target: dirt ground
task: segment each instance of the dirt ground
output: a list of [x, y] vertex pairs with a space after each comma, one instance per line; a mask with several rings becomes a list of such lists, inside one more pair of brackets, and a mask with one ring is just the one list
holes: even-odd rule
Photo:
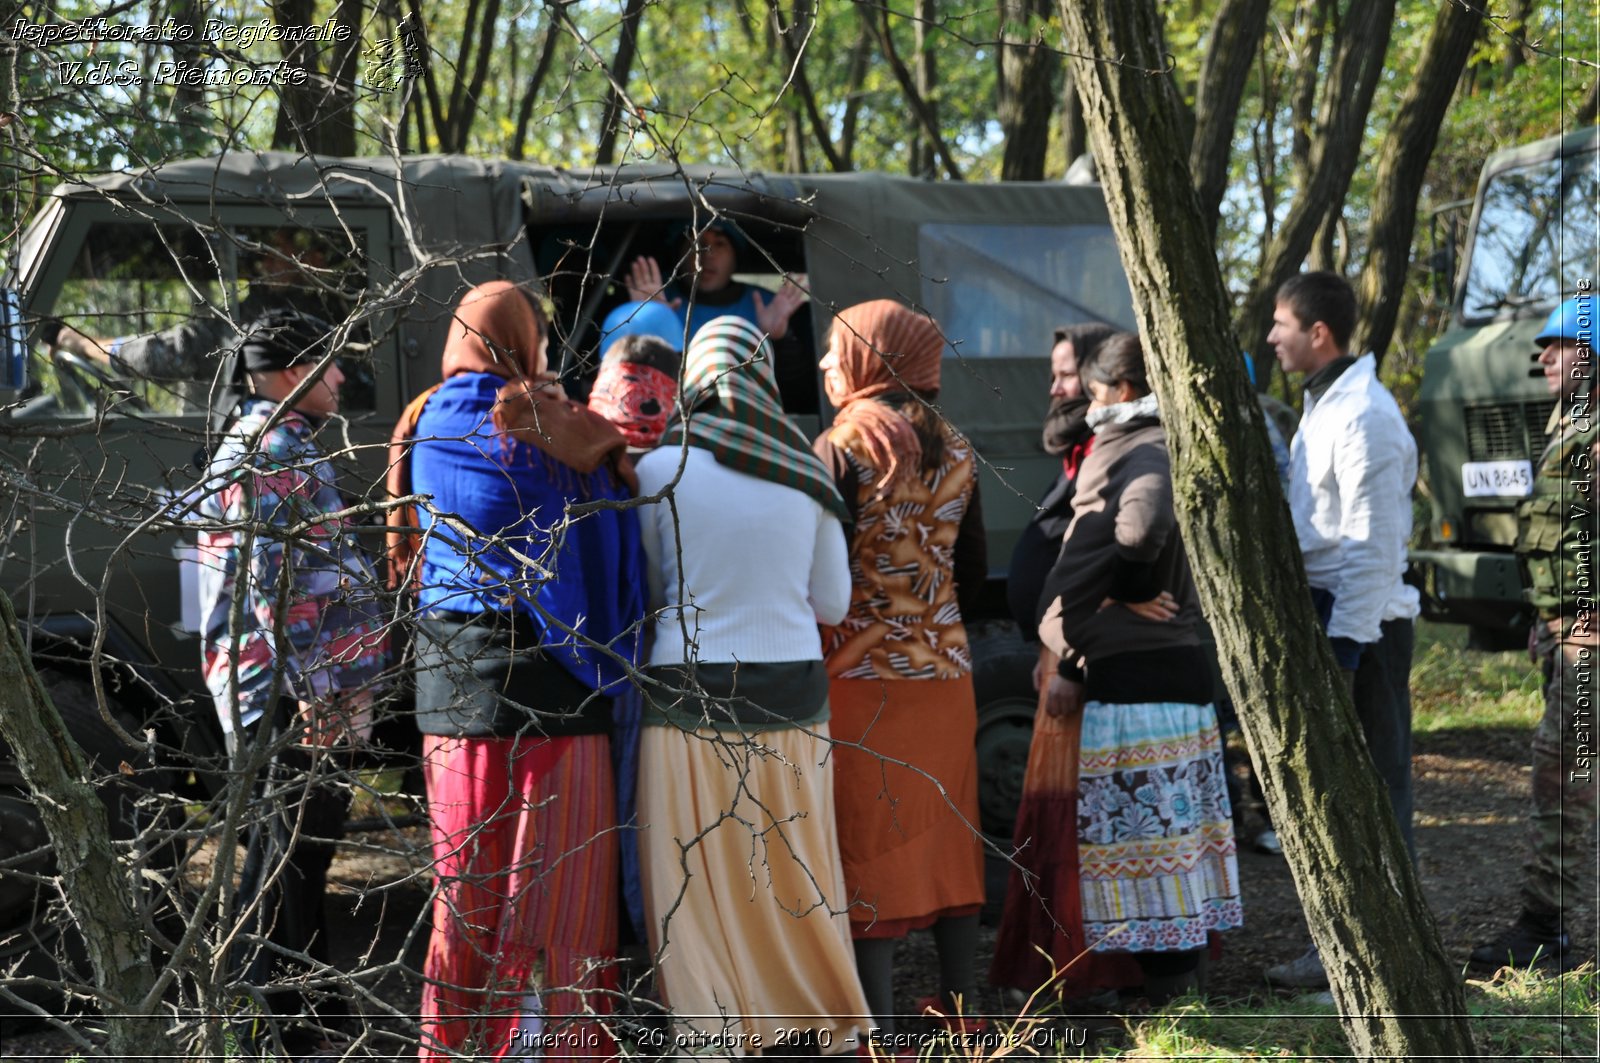
[[[1524, 850], [1524, 817], [1530, 797], [1526, 731], [1475, 731], [1419, 735], [1414, 763], [1420, 872], [1448, 957], [1462, 967], [1472, 946], [1497, 931], [1518, 909], [1517, 887]], [[418, 828], [400, 837], [376, 831], [358, 836], [335, 864], [334, 926], [340, 927], [337, 961], [348, 970], [359, 970], [371, 1025], [368, 1039], [347, 1057], [392, 1059], [410, 1053], [399, 1039], [416, 1009], [419, 969], [426, 940], [426, 878], [412, 872], [421, 859], [397, 854], [424, 840]], [[1290, 875], [1282, 858], [1255, 853], [1248, 845], [1260, 823], [1250, 811], [1241, 841], [1240, 866], [1247, 926], [1225, 936], [1223, 959], [1212, 967], [1211, 996], [1215, 1003], [1240, 1002], [1273, 994], [1261, 979], [1262, 968], [1300, 954], [1308, 940]], [[930, 937], [916, 934], [900, 947], [896, 1001], [907, 1013], [916, 999], [934, 991], [937, 967]], [[83, 1052], [60, 1032], [37, 1028], [9, 1032], [0, 1046], [0, 1058], [54, 1061]], [[1569, 926], [1576, 944], [1592, 959], [1597, 934], [1593, 904], [1578, 908]], [[994, 932], [984, 928], [978, 969], [986, 971]], [[981, 1009], [1004, 1012], [1005, 1002], [992, 993]]]

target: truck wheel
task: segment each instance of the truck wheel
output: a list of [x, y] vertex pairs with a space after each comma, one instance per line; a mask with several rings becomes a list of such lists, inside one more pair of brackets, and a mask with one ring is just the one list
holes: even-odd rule
[[972, 641], [973, 675], [977, 706], [976, 746], [979, 777], [979, 802], [982, 827], [986, 834], [1010, 840], [1021, 797], [1037, 698], [1032, 686], [1032, 671], [1037, 659], [1037, 649], [1029, 647], [1012, 629], [1004, 628]]
[[[56, 873], [49, 836], [10, 748], [0, 742], [0, 977], [76, 981], [87, 978], [88, 964], [83, 944], [49, 882]], [[107, 808], [111, 837], [118, 842], [133, 839], [152, 817], [137, 801], [142, 793], [170, 791], [164, 772], [142, 768], [132, 780], [122, 775], [117, 767], [133, 753], [119, 741], [101, 719], [89, 681], [46, 670], [39, 675], [69, 732], [92, 763], [90, 773]], [[51, 1013], [62, 1010], [63, 994], [47, 985], [8, 985], [9, 992]], [[137, 723], [113, 703], [111, 709], [125, 729], [136, 732]], [[9, 1022], [26, 1014], [13, 1005], [0, 1007], [0, 1020]], [[164, 847], [149, 862], [170, 867], [173, 853]]]
[[980, 917], [987, 926], [999, 924], [1011, 869], [1004, 854], [1011, 853], [1014, 824], [1020, 804], [1037, 699], [1032, 686], [1032, 671], [1037, 660], [1037, 648], [1029, 647], [1009, 625], [974, 639], [971, 644], [977, 711], [976, 749], [979, 775], [980, 820], [985, 838], [984, 873], [986, 898]]
[[1470, 625], [1468, 631], [1467, 649], [1489, 652], [1512, 652], [1526, 649], [1528, 640], [1527, 624], [1511, 627], [1493, 627], [1485, 625]]

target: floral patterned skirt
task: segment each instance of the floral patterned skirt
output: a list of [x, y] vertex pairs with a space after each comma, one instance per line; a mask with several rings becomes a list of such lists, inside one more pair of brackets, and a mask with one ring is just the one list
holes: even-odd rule
[[1243, 925], [1235, 844], [1215, 710], [1212, 706], [1177, 703], [1108, 704], [1092, 700], [1085, 706], [1082, 732], [1077, 823], [1085, 939], [1094, 951], [1188, 951], [1206, 946], [1207, 934]]

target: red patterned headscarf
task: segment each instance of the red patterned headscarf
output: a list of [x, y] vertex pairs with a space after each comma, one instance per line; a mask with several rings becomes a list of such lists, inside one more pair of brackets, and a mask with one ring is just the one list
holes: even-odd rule
[[918, 475], [922, 462], [922, 447], [913, 425], [895, 408], [876, 399], [887, 394], [936, 391], [940, 384], [941, 355], [946, 341], [933, 319], [891, 300], [875, 300], [850, 307], [836, 315], [830, 349], [837, 364], [824, 374], [828, 398], [837, 410], [829, 438], [835, 445], [854, 450], [882, 476], [878, 487], [887, 487], [900, 477]]
[[613, 360], [603, 362], [590, 394], [587, 406], [620, 429], [631, 448], [654, 448], [659, 442], [671, 413], [677, 389], [676, 379], [661, 370], [643, 363]]

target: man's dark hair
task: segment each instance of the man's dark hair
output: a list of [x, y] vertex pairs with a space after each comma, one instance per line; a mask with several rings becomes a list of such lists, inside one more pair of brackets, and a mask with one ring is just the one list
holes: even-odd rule
[[603, 360], [608, 362], [615, 361], [647, 365], [675, 378], [679, 373], [681, 357], [671, 345], [656, 336], [636, 332], [614, 341], [604, 354]]
[[1277, 302], [1288, 306], [1300, 322], [1302, 329], [1308, 330], [1319, 321], [1327, 326], [1337, 347], [1341, 350], [1347, 349], [1355, 328], [1357, 313], [1357, 304], [1353, 288], [1341, 275], [1327, 271], [1312, 271], [1292, 277], [1281, 285], [1276, 296]]
[[1075, 361], [1081, 363], [1085, 356], [1115, 334], [1117, 330], [1113, 326], [1100, 322], [1086, 322], [1057, 327], [1054, 331], [1054, 346], [1064, 342], [1070, 342], [1073, 348]]
[[1127, 382], [1141, 395], [1149, 393], [1144, 357], [1139, 335], [1129, 332], [1120, 332], [1112, 335], [1085, 354], [1078, 354], [1078, 370], [1081, 378], [1108, 386]]

